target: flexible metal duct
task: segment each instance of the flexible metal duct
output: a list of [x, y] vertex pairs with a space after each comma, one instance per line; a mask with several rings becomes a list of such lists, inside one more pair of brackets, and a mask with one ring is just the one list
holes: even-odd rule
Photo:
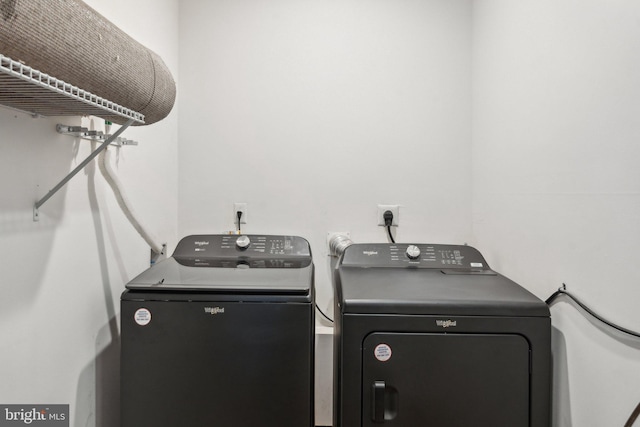
[[[173, 107], [176, 94], [175, 82], [169, 70], [159, 56], [136, 41], [80, 0], [0, 0], [0, 53], [78, 87], [145, 115], [145, 124], [155, 123], [167, 116]], [[122, 119], [111, 119], [117, 123], [127, 121]]]

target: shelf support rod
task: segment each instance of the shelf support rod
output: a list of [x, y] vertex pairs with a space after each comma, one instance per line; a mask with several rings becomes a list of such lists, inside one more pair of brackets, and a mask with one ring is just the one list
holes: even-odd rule
[[115, 133], [111, 135], [79, 165], [64, 178], [51, 190], [42, 198], [36, 202], [34, 206], [33, 218], [34, 222], [39, 220], [39, 208], [47, 201], [58, 191], [72, 178], [87, 165], [98, 155], [105, 149], [129, 127], [134, 121], [133, 119], [129, 119], [125, 124], [120, 127]]

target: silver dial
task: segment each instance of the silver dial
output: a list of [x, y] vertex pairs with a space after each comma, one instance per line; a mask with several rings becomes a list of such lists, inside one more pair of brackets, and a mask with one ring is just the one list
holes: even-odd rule
[[406, 250], [406, 255], [409, 259], [414, 260], [420, 257], [421, 252], [418, 246], [414, 245], [409, 245]]
[[250, 246], [251, 242], [248, 236], [244, 235], [238, 237], [236, 241], [236, 245], [239, 249], [244, 250], [248, 248]]

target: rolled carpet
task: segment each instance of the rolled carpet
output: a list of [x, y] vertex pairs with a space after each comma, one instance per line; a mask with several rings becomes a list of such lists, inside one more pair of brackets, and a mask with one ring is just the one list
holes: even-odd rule
[[[151, 124], [163, 119], [170, 113], [175, 102], [176, 90], [175, 82], [166, 65], [158, 55], [133, 39], [81, 0], [0, 0], [0, 53], [33, 68], [130, 109], [145, 115], [145, 124]], [[109, 117], [117, 123], [124, 123], [126, 119]]]

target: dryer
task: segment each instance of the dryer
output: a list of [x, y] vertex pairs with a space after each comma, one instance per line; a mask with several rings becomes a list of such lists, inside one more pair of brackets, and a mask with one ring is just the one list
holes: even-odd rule
[[335, 271], [334, 427], [371, 427], [385, 425], [392, 427], [438, 426], [445, 427], [485, 426], [490, 427], [548, 427], [550, 423], [550, 385], [551, 381], [550, 314], [545, 303], [517, 284], [490, 268], [480, 252], [469, 246], [431, 244], [353, 244], [346, 249]]
[[304, 238], [292, 236], [246, 235], [193, 235], [180, 240], [172, 257], [160, 262], [129, 282], [121, 298], [121, 427], [195, 427], [208, 426], [233, 427], [313, 427], [314, 271], [309, 244]]

